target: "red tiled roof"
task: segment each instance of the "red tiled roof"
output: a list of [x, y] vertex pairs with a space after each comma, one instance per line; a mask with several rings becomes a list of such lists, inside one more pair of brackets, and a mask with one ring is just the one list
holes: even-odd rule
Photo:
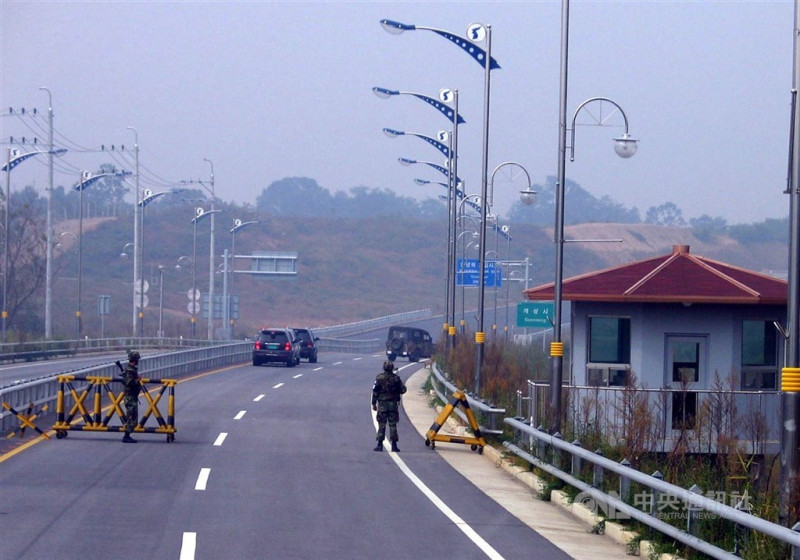
[[[647, 302], [778, 304], [786, 304], [788, 295], [788, 285], [786, 281], [702, 257], [690, 254], [688, 246], [675, 245], [671, 254], [643, 260], [590, 273], [564, 280], [562, 284], [562, 299], [569, 301]], [[528, 300], [554, 300], [554, 284], [550, 283], [523, 291]]]

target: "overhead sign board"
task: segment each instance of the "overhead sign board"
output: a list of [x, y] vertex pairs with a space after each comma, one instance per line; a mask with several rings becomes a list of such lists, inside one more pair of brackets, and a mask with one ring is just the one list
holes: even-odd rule
[[548, 302], [519, 302], [517, 305], [517, 326], [525, 328], [549, 328], [553, 326], [554, 314], [554, 302], [550, 301]]
[[[457, 259], [456, 281], [456, 286], [478, 287], [480, 283], [480, 259]], [[498, 287], [502, 285], [502, 272], [500, 267], [496, 266], [496, 261], [485, 261], [484, 276], [484, 287]]]

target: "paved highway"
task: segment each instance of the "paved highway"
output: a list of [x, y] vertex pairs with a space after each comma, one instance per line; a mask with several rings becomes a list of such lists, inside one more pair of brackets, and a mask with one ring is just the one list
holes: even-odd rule
[[[20, 447], [0, 459], [0, 559], [240, 559], [439, 558], [512, 558], [563, 559], [569, 557], [495, 503], [426, 446], [403, 415], [400, 426], [400, 454], [373, 452], [375, 427], [370, 405], [370, 389], [384, 357], [380, 354], [363, 356], [325, 353], [317, 364], [302, 363], [299, 367], [244, 365], [198, 375], [181, 381], [176, 388], [176, 442], [167, 444], [163, 435], [139, 434], [139, 444], [122, 444], [118, 433], [69, 432], [69, 437]], [[420, 364], [398, 363], [406, 379]]]

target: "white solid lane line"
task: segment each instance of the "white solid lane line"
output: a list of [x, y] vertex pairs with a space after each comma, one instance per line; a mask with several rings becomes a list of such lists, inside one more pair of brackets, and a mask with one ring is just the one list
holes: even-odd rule
[[211, 469], [209, 468], [201, 468], [201, 469], [196, 482], [195, 489], [196, 490], [204, 491], [206, 488]]
[[221, 446], [223, 443], [228, 434], [224, 432], [223, 432], [219, 434], [213, 445], [216, 446]]
[[258, 402], [264, 398], [266, 396], [263, 394], [261, 394], [252, 400], [254, 400], [254, 402]]
[[180, 555], [179, 560], [194, 560], [196, 547], [196, 532], [184, 532], [183, 535]]
[[246, 411], [245, 410], [241, 410], [234, 418], [234, 420], [238, 420], [242, 418], [246, 413]]
[[[416, 476], [400, 457], [397, 453], [389, 452], [389, 455], [401, 470], [423, 494], [475, 544], [489, 558], [493, 560], [504, 560], [504, 557], [498, 552], [448, 506], [422, 481]], [[378, 427], [376, 413], [372, 410], [372, 417], [376, 432]], [[384, 449], [388, 450], [384, 440]]]

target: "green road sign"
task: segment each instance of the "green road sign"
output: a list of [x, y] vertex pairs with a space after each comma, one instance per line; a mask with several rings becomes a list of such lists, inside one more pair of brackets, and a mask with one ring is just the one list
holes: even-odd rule
[[547, 302], [519, 302], [517, 306], [517, 326], [525, 328], [549, 328], [553, 326], [552, 322], [554, 317], [554, 302], [551, 301]]

